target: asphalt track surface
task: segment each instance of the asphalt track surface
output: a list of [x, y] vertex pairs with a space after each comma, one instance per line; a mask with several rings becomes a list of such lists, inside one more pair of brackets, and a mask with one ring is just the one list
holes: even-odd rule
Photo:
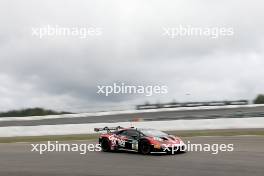
[[166, 120], [189, 119], [205, 119], [224, 118], [228, 118], [241, 117], [239, 118], [248, 117], [255, 117], [264, 116], [264, 106], [260, 107], [253, 107], [233, 108], [223, 109], [195, 110], [189, 110], [161, 112], [150, 112], [146, 113], [126, 114], [112, 115], [98, 116], [80, 117], [70, 118], [50, 119], [42, 120], [20, 121], [6, 121], [0, 122], [0, 127], [9, 126], [27, 126], [46, 125], [69, 124], [95, 123], [103, 123], [120, 122], [124, 122], [131, 121], [136, 118], [139, 118], [145, 121], [159, 121]]
[[[29, 143], [0, 144], [0, 175], [3, 176], [54, 176], [85, 176], [89, 175], [98, 176], [135, 176], [166, 176], [170, 175], [199, 176], [264, 176], [264, 136], [236, 136], [232, 137], [202, 137], [184, 138], [185, 141], [189, 140], [193, 143], [225, 144], [234, 143], [234, 152], [221, 152], [215, 155], [208, 152], [189, 152], [184, 154], [170, 155], [155, 155], [145, 156], [137, 153], [119, 152], [115, 153], [93, 152], [89, 152], [85, 155], [81, 155], [77, 152], [54, 152], [41, 155], [36, 152], [31, 152], [31, 147]], [[91, 143], [91, 141], [79, 141], [71, 143]]]

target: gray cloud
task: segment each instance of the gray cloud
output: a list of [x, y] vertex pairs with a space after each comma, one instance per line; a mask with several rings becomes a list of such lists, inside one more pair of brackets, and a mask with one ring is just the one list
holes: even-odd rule
[[[264, 75], [263, 66], [264, 43], [263, 33], [264, 23], [262, 19], [263, 13], [262, 9], [263, 3], [259, 1], [245, 1], [241, 2], [237, 0], [214, 2], [208, 0], [198, 1], [171, 1], [167, 0], [143, 1], [136, 0], [114, 1], [86, 1], [82, 0], [72, 1], [31, 1], [21, 2], [17, 0], [11, 1], [0, 1], [0, 97], [0, 110], [37, 106], [70, 111], [85, 111], [109, 108], [125, 108], [147, 101], [169, 101], [173, 99], [181, 101], [193, 101], [235, 99], [252, 99], [256, 94], [264, 92], [264, 85], [261, 81]], [[98, 85], [112, 84], [114, 82], [124, 82], [129, 84], [142, 85], [166, 84], [169, 88], [169, 93], [165, 95], [156, 95], [151, 97], [124, 95], [115, 95], [106, 97], [96, 94]], [[52, 37], [39, 39], [31, 35], [31, 28], [50, 24], [66, 27], [101, 27], [104, 35], [85, 39], [80, 39], [72, 37]], [[234, 37], [224, 37], [217, 39], [209, 39], [205, 37], [181, 37], [170, 39], [162, 35], [164, 27], [176, 27], [181, 24], [202, 27], [234, 27]]]

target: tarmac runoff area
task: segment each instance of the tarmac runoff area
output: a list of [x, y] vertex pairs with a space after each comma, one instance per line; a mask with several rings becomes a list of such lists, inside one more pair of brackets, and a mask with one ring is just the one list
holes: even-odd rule
[[[248, 175], [260, 176], [264, 176], [264, 136], [215, 136], [213, 137], [183, 137], [184, 141], [190, 141], [191, 143], [212, 144], [234, 144], [234, 151], [230, 152], [220, 152], [214, 155], [209, 152], [188, 152], [183, 154], [169, 155], [150, 155], [146, 156], [131, 152], [112, 152], [108, 153], [102, 152], [88, 152], [84, 155], [74, 152], [52, 152], [41, 155], [36, 152], [31, 152], [31, 147], [30, 143], [4, 143], [0, 144], [0, 176], [24, 176], [33, 175], [44, 176], [48, 175], [65, 176], [85, 176], [89, 175], [98, 176], [105, 176], [109, 175], [114, 176], [134, 175], [145, 176], [166, 176], [170, 175], [201, 176], [224, 176], [228, 175], [235, 176], [250, 176]], [[69, 143], [96, 143], [93, 141], [89, 140], [87, 141], [63, 141]]]

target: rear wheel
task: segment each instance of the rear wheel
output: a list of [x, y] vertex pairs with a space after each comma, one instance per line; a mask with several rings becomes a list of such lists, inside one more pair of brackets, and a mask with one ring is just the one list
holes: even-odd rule
[[140, 144], [139, 149], [140, 153], [144, 154], [145, 155], [150, 154], [151, 150], [151, 146], [148, 141], [144, 140], [145, 141], [141, 141]]
[[110, 145], [110, 141], [106, 138], [103, 138], [101, 142], [101, 145], [102, 151], [107, 152], [109, 152], [111, 149]]

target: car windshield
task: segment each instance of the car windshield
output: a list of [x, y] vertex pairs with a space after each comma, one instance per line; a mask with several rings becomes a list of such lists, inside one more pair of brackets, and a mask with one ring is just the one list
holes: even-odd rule
[[149, 136], [166, 136], [169, 135], [161, 131], [152, 129], [143, 129], [141, 130], [140, 130], [144, 135]]

